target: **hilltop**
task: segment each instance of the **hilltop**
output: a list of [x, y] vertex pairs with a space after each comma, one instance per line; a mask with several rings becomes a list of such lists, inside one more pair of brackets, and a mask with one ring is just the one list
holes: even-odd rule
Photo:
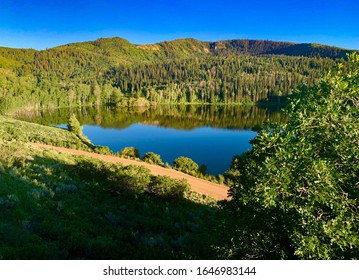
[[47, 58], [54, 60], [75, 57], [78, 55], [91, 61], [97, 58], [103, 60], [103, 64], [114, 65], [121, 63], [141, 62], [169, 58], [182, 58], [205, 55], [221, 56], [246, 55], [282, 55], [295, 56], [316, 57], [336, 59], [337, 58], [346, 58], [346, 53], [350, 53], [354, 51], [337, 47], [311, 43], [296, 43], [265, 40], [248, 40], [244, 39], [228, 40], [209, 42], [200, 41], [192, 38], [179, 39], [151, 44], [136, 45], [131, 43], [127, 40], [119, 37], [101, 38], [91, 41], [76, 43], [71, 43], [40, 51], [32, 49], [17, 49], [0, 47], [0, 68], [14, 68], [34, 63], [37, 67], [41, 61]]

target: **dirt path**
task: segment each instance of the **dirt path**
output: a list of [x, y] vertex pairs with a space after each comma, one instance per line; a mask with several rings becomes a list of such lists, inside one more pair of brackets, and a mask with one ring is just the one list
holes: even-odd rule
[[125, 165], [134, 165], [143, 166], [149, 169], [153, 175], [166, 175], [172, 178], [177, 179], [186, 179], [190, 185], [193, 191], [210, 196], [219, 200], [226, 199], [228, 198], [228, 187], [191, 176], [187, 174], [171, 169], [169, 169], [155, 165], [149, 164], [145, 162], [134, 160], [116, 157], [116, 156], [103, 155], [84, 151], [54, 146], [42, 144], [35, 143], [31, 143], [32, 146], [40, 148], [51, 149], [61, 152], [76, 155], [81, 155], [109, 162], [115, 163], [119, 163]]

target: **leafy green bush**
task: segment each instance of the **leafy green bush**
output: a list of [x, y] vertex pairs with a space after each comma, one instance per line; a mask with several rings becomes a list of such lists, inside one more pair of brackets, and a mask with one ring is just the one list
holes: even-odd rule
[[353, 54], [349, 60], [349, 66], [346, 70], [340, 65], [336, 74], [330, 74], [323, 78], [318, 86], [300, 93], [298, 97], [292, 101], [289, 111], [289, 122], [284, 125], [273, 125], [262, 130], [253, 141], [253, 150], [241, 158], [238, 168], [240, 174], [230, 191], [232, 196], [231, 211], [233, 218], [228, 224], [228, 230], [235, 228], [231, 235], [230, 255], [237, 258], [289, 258], [312, 259], [359, 259], [359, 216], [358, 203], [359, 195], [358, 186], [359, 176], [359, 55]]
[[106, 155], [112, 155], [112, 153], [109, 147], [107, 146], [95, 146], [93, 150], [96, 153]]
[[142, 166], [129, 165], [120, 170], [119, 171], [118, 175], [119, 180], [118, 185], [119, 190], [124, 191], [129, 191], [133, 192], [137, 194], [145, 192], [147, 188], [151, 181], [151, 175], [150, 171], [146, 168]]
[[178, 170], [194, 176], [198, 174], [199, 172], [199, 167], [197, 163], [196, 163], [191, 159], [190, 158], [181, 156], [174, 160], [173, 167], [174, 168]]
[[149, 185], [149, 190], [150, 192], [160, 196], [169, 197], [183, 197], [184, 193], [189, 190], [189, 185], [187, 181], [183, 179], [179, 180], [173, 179], [167, 176], [157, 176], [152, 182], [150, 186]]
[[158, 165], [163, 166], [164, 164], [160, 156], [161, 155], [156, 154], [152, 152], [148, 152], [143, 156], [142, 160], [148, 163]]
[[121, 157], [127, 158], [138, 159], [140, 158], [140, 154], [138, 150], [139, 149], [137, 149], [133, 147], [125, 147], [125, 148], [118, 152], [117, 155]]

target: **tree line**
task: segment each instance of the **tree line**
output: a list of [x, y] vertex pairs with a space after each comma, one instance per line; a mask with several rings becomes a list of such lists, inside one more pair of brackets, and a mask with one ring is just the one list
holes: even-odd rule
[[239, 103], [254, 103], [260, 100], [264, 100], [271, 96], [283, 96], [290, 95], [300, 85], [312, 86], [317, 82], [318, 78], [334, 66], [335, 62], [330, 59], [297, 57], [279, 56], [265, 56], [261, 57], [245, 55], [225, 57], [204, 56], [199, 58], [177, 59], [140, 64], [129, 67], [123, 66], [111, 68], [105, 75], [105, 80], [108, 81], [122, 93], [127, 96], [144, 97], [151, 101], [162, 103], [224, 103], [228, 104]]
[[292, 94], [298, 86], [303, 85], [310, 87], [316, 83], [321, 75], [327, 72], [335, 65], [336, 61], [329, 58], [319, 58], [297, 57], [270, 55], [260, 56], [242, 55], [225, 57], [221, 56], [204, 55], [188, 58], [152, 60], [141, 63], [124, 63], [114, 66], [109, 62], [103, 61], [95, 55], [89, 56], [80, 52], [73, 52], [62, 58], [63, 53], [57, 51], [35, 56], [35, 63], [9, 69], [0, 69], [2, 74], [0, 78], [0, 107], [7, 111], [18, 107], [33, 109], [45, 108], [68, 107], [90, 105], [107, 105], [126, 106], [133, 105], [140, 98], [153, 103], [174, 103], [253, 104], [262, 100], [267, 100], [274, 96], [287, 96]]

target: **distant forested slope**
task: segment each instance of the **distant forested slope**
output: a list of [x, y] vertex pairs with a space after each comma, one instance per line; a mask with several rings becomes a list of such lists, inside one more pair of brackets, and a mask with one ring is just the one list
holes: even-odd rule
[[30, 49], [20, 49], [0, 48], [0, 106], [4, 111], [20, 107], [28, 109], [85, 105], [101, 105], [108, 104], [124, 106], [141, 97], [151, 102], [172, 103], [251, 103], [267, 99], [272, 96], [281, 96], [290, 95], [299, 85], [312, 86], [326, 72], [332, 68], [338, 60], [344, 60], [345, 54], [353, 51], [316, 44], [299, 44], [259, 40], [233, 40], [213, 42], [204, 42], [193, 39], [182, 39], [146, 45], [135, 45], [124, 39], [117, 37], [113, 38], [103, 38], [93, 41], [69, 44], [41, 51]]

